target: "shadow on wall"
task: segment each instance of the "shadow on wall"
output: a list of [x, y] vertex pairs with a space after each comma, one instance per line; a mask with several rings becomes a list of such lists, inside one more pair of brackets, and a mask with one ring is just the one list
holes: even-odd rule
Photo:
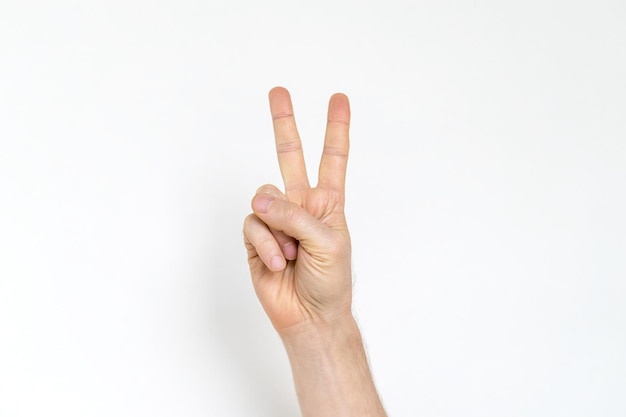
[[[225, 204], [215, 205], [210, 211], [213, 215], [208, 225], [210, 235], [209, 240], [210, 275], [203, 278], [209, 283], [200, 287], [207, 288], [205, 304], [207, 308], [206, 314], [214, 333], [208, 336], [212, 344], [222, 353], [221, 358], [232, 374], [232, 378], [241, 388], [240, 399], [248, 404], [257, 416], [269, 417], [298, 415], [299, 411], [286, 355], [282, 344], [273, 329], [254, 293], [247, 265], [242, 231], [245, 214], [241, 214], [250, 198], [241, 194], [247, 187], [230, 185], [212, 194], [222, 196], [214, 200]], [[232, 206], [244, 202], [241, 208]]]

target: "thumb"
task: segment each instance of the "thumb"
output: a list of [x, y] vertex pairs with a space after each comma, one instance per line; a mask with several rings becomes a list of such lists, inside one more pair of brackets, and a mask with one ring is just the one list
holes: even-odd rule
[[302, 245], [306, 245], [318, 246], [327, 240], [329, 236], [329, 229], [322, 223], [303, 208], [297, 204], [274, 196], [261, 191], [252, 199], [252, 208], [256, 216], [268, 225], [272, 229], [283, 232], [287, 235], [297, 239]]

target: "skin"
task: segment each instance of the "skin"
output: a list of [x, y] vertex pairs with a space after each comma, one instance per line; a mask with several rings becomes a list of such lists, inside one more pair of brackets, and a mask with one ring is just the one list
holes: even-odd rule
[[373, 383], [359, 331], [351, 312], [352, 296], [351, 249], [349, 234], [344, 213], [345, 181], [349, 147], [350, 104], [345, 94], [335, 94], [330, 98], [323, 152], [319, 168], [318, 183], [314, 188], [310, 186], [305, 166], [301, 142], [296, 125], [290, 95], [286, 89], [276, 86], [269, 94], [277, 154], [285, 192], [272, 185], [264, 185], [258, 189], [251, 203], [253, 212], [244, 220], [244, 238], [253, 285], [261, 304], [284, 343], [291, 364], [298, 397], [303, 416], [386, 416]]

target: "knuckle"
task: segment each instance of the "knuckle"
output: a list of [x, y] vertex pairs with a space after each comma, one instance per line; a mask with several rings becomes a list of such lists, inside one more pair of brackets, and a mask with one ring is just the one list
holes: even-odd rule
[[302, 151], [302, 147], [301, 142], [297, 139], [292, 139], [294, 140], [289, 140], [279, 143], [276, 144], [276, 149], [278, 154], [282, 154], [294, 152]]
[[263, 243], [264, 249], [265, 247], [267, 253], [270, 254], [274, 254], [280, 252], [280, 247], [278, 243], [275, 238], [271, 237], [268, 237], [264, 239]]
[[302, 216], [299, 209], [298, 208], [293, 206], [294, 205], [289, 205], [285, 210], [284, 215], [287, 220], [291, 223], [294, 224], [299, 224], [302, 220]]
[[349, 126], [350, 124], [350, 120], [344, 117], [333, 116], [328, 118], [327, 121], [328, 124], [337, 124], [345, 126]]
[[323, 149], [323, 154], [325, 155], [338, 157], [343, 159], [347, 159], [348, 157], [348, 153], [345, 147], [344, 147], [325, 145]]
[[295, 117], [294, 116], [293, 112], [277, 112], [273, 114], [272, 115], [272, 119], [275, 121], [281, 119], [292, 119]]
[[265, 184], [261, 186], [256, 190], [255, 194], [264, 193], [266, 193], [273, 188], [276, 188], [271, 184]]
[[283, 193], [275, 186], [271, 184], [265, 184], [263, 185], [257, 189], [255, 195], [261, 194], [261, 193], [270, 195], [281, 198], [283, 197]]
[[256, 215], [252, 213], [245, 217], [243, 224], [243, 227], [244, 233], [248, 230], [250, 229], [251, 225], [255, 220], [256, 219]]

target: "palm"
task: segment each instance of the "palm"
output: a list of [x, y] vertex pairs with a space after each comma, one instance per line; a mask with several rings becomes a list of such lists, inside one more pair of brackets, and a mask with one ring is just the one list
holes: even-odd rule
[[255, 290], [264, 308], [277, 329], [284, 329], [305, 321], [318, 318], [322, 310], [349, 308], [351, 291], [350, 254], [350, 241], [343, 210], [345, 170], [348, 148], [348, 134], [349, 108], [344, 95], [332, 99], [329, 108], [329, 119], [325, 142], [325, 149], [320, 166], [318, 187], [313, 188], [309, 186], [302, 153], [288, 94], [286, 90], [276, 89], [270, 93], [270, 103], [273, 117], [279, 163], [285, 185], [286, 199], [302, 207], [323, 225], [335, 245], [321, 245], [300, 242], [295, 259], [288, 261], [284, 270], [276, 272], [269, 269], [254, 250], [249, 252], [249, 262]]

